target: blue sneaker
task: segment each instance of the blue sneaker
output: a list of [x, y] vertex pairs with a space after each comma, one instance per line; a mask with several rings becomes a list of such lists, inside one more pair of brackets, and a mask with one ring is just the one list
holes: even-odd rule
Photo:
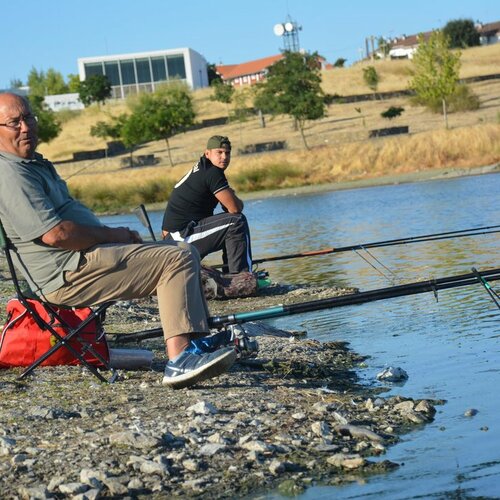
[[199, 354], [213, 352], [222, 347], [234, 347], [234, 341], [232, 337], [232, 331], [224, 329], [213, 335], [190, 340], [190, 344], [185, 350], [194, 354]]
[[193, 385], [198, 382], [204, 380], [220, 375], [229, 369], [235, 361], [237, 356], [236, 351], [232, 348], [222, 348], [210, 353], [195, 354], [187, 349], [174, 359], [169, 361], [166, 365], [162, 384], [172, 387], [174, 389], [179, 389]]
[[231, 347], [235, 349], [239, 358], [254, 356], [258, 351], [258, 345], [256, 341], [249, 338], [246, 334], [244, 328], [239, 325], [231, 325], [226, 329], [222, 330], [213, 335], [191, 340], [189, 345], [186, 349], [186, 351], [196, 354], [208, 353], [213, 352], [223, 347]]

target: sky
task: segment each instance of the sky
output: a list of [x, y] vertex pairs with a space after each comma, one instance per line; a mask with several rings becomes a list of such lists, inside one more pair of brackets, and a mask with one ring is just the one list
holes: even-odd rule
[[283, 47], [283, 39], [274, 34], [273, 26], [291, 19], [303, 28], [299, 32], [300, 47], [311, 52], [317, 52], [333, 64], [338, 58], [347, 58], [347, 66], [359, 60], [365, 46], [365, 38], [372, 36], [396, 37], [404, 34], [409, 35], [442, 27], [451, 19], [466, 18], [485, 23], [500, 21], [500, 0], [381, 0], [176, 0], [25, 0], [18, 2], [3, 0], [1, 8], [1, 27], [3, 48], [0, 52], [0, 88], [8, 88], [12, 79], [20, 79], [24, 84], [31, 69], [45, 70], [52, 68], [65, 76], [78, 73], [77, 58], [110, 55], [188, 47], [202, 54], [209, 64], [235, 64], [278, 54]]

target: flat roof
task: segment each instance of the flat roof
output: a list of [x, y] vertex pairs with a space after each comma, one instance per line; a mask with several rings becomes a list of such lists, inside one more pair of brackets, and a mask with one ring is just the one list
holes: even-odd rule
[[78, 61], [83, 63], [92, 62], [106, 61], [126, 59], [134, 59], [166, 55], [184, 54], [190, 51], [197, 53], [192, 49], [188, 48], [184, 48], [170, 49], [153, 51], [133, 53], [100, 56], [86, 57], [78, 58]]

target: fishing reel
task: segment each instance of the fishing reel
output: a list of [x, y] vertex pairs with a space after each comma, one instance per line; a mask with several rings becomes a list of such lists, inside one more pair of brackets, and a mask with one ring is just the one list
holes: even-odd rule
[[230, 334], [231, 342], [234, 345], [239, 359], [253, 357], [257, 355], [259, 349], [257, 341], [248, 337], [244, 329], [241, 325], [233, 324], [226, 327]]

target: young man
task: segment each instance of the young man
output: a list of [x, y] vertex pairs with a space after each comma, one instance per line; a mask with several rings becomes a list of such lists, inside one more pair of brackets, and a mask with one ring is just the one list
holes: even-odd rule
[[[176, 185], [171, 195], [164, 215], [162, 227], [164, 239], [169, 236], [176, 241], [184, 241], [196, 247], [202, 260], [207, 254], [222, 250], [225, 270], [230, 273], [238, 273], [242, 271], [251, 271], [252, 263], [249, 227], [246, 218], [242, 213], [244, 205], [242, 200], [236, 196], [234, 190], [230, 187], [224, 172], [229, 165], [231, 156], [231, 143], [227, 137], [216, 135], [209, 139], [204, 154], [192, 168]], [[214, 211], [219, 202], [225, 212], [214, 215]]]
[[233, 348], [223, 348], [210, 352], [203, 352], [197, 343], [208, 334], [208, 310], [201, 287], [199, 256], [188, 245], [172, 243], [143, 243], [138, 233], [125, 227], [112, 228], [103, 225], [91, 211], [70, 196], [67, 187], [51, 163], [35, 152], [37, 141], [37, 122], [26, 99], [11, 93], [2, 93], [0, 99], [0, 219], [13, 246], [17, 266], [24, 275], [34, 293], [53, 304], [80, 307], [115, 300], [128, 300], [156, 294], [169, 360], [166, 366], [163, 384], [176, 388], [186, 387], [200, 381], [223, 373], [235, 362], [236, 354]]

